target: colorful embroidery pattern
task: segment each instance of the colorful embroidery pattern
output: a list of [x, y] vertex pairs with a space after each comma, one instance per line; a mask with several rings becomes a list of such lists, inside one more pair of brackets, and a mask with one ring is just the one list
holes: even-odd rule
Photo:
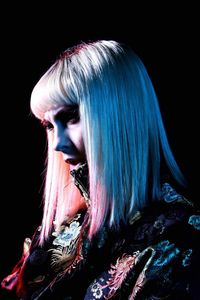
[[111, 276], [108, 280], [106, 284], [106, 287], [109, 287], [109, 292], [107, 297], [105, 297], [105, 299], [109, 299], [113, 297], [116, 293], [116, 291], [120, 288], [128, 273], [133, 267], [136, 264], [137, 258], [139, 255], [139, 250], [132, 255], [130, 255], [124, 254], [121, 258], [117, 259], [117, 261], [115, 265], [111, 265], [111, 270], [108, 271], [108, 272]]
[[194, 227], [195, 229], [200, 230], [200, 215], [193, 215], [191, 216], [190, 217], [188, 223]]

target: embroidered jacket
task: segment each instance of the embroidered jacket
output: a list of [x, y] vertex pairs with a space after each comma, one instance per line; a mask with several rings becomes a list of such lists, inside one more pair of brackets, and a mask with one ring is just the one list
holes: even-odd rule
[[[15, 299], [29, 300], [57, 299], [62, 300], [80, 300], [105, 299], [138, 300], [169, 299], [173, 300], [200, 299], [200, 212], [187, 200], [173, 189], [168, 183], [164, 183], [162, 190], [162, 200], [154, 204], [140, 212], [138, 211], [128, 224], [123, 224], [118, 231], [104, 226], [92, 241], [87, 240], [87, 227], [88, 211], [81, 211], [72, 219], [64, 221], [59, 232], [53, 232], [49, 239], [43, 247], [38, 246], [39, 227], [32, 240], [26, 239], [23, 256], [10, 275], [3, 280], [2, 287], [10, 291], [10, 295], [18, 295]], [[89, 200], [86, 185], [86, 177], [83, 168], [72, 172], [76, 184], [87, 201]]]

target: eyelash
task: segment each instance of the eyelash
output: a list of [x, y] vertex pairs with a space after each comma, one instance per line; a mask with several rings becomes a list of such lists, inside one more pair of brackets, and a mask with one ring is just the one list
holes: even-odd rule
[[[70, 122], [72, 124], [74, 124], [79, 121], [80, 118], [79, 113], [77, 110], [74, 110], [70, 112], [64, 112], [60, 114], [59, 119], [64, 125], [68, 124]], [[42, 120], [41, 122], [43, 127], [48, 130], [50, 131], [54, 129], [54, 128], [53, 124], [46, 120]]]

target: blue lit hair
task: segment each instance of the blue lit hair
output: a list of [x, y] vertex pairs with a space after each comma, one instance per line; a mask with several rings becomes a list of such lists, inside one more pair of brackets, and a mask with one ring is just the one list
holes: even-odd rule
[[[40, 80], [35, 87], [32, 94], [31, 103], [32, 112], [42, 120], [46, 111], [59, 105], [72, 104], [78, 104], [83, 125], [83, 135], [89, 169], [89, 189], [91, 201], [89, 237], [93, 236], [108, 218], [110, 226], [117, 226], [131, 218], [137, 209], [142, 209], [152, 200], [160, 200], [161, 188], [161, 157], [174, 179], [183, 183], [183, 177], [170, 148], [163, 123], [157, 99], [152, 83], [140, 58], [128, 47], [113, 41], [101, 41], [83, 43], [73, 48], [66, 50]], [[58, 192], [65, 186], [69, 176], [65, 175], [66, 183], [63, 178], [65, 171], [69, 173], [64, 162], [60, 160], [59, 165], [52, 162], [57, 154], [49, 148], [49, 159], [47, 171], [47, 181], [45, 191], [45, 212], [43, 220], [43, 236], [47, 238], [51, 225], [52, 219], [56, 214], [59, 207]], [[62, 193], [63, 198], [60, 203], [69, 202], [67, 195]], [[51, 139], [49, 134], [49, 145]]]

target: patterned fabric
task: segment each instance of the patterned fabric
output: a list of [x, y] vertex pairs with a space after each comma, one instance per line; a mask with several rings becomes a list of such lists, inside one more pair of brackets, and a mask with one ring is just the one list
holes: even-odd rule
[[[87, 238], [87, 225], [88, 215], [87, 211], [80, 211], [73, 219], [64, 221], [59, 232], [53, 232], [42, 249], [37, 243], [40, 227], [36, 232], [32, 240], [31, 247], [25, 247], [25, 252], [11, 275], [5, 278], [1, 286], [19, 296], [15, 299], [29, 300], [55, 299], [64, 300], [82, 300], [110, 299], [127, 300], [150, 300], [169, 299], [174, 300], [199, 299], [200, 291], [200, 213], [192, 204], [173, 189], [169, 184], [165, 183], [162, 190], [162, 200], [135, 214], [128, 224], [121, 226], [120, 230], [116, 232], [105, 226], [91, 242]], [[77, 187], [81, 185], [81, 177], [79, 171]], [[82, 193], [86, 194], [88, 203], [89, 198], [85, 188], [81, 188]]]

